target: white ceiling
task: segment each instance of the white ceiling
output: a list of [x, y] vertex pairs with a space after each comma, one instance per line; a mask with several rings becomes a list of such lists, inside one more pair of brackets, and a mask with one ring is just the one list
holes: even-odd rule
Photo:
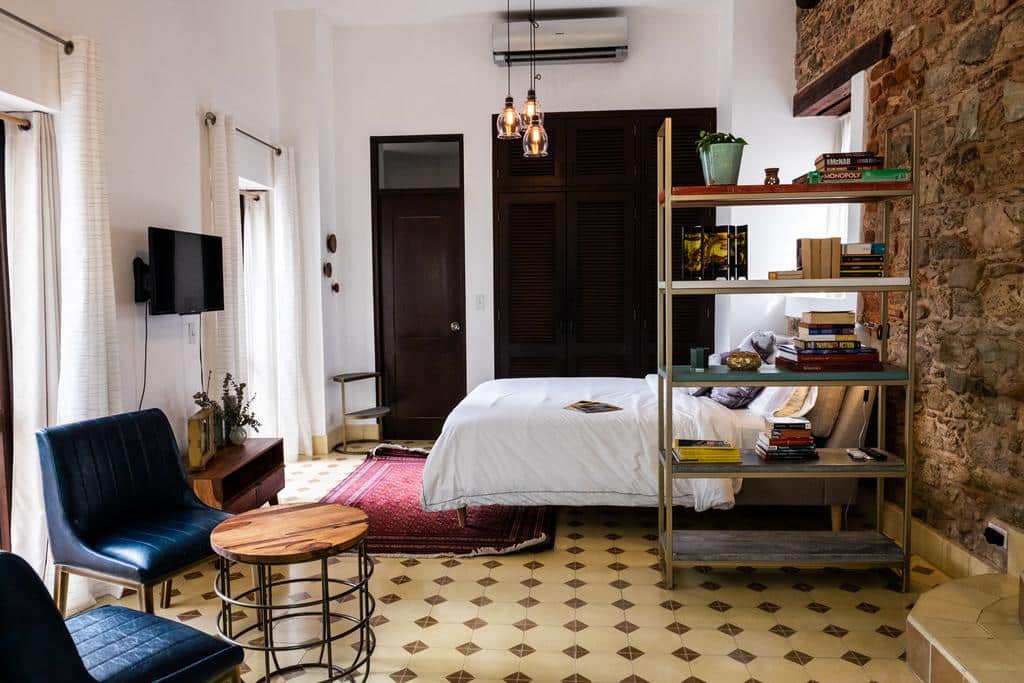
[[[506, 4], [502, 0], [263, 0], [274, 9], [317, 9], [336, 26], [359, 26], [433, 23], [446, 20], [487, 17], [503, 20]], [[612, 14], [625, 9], [642, 8], [715, 14], [720, 13], [726, 3], [719, 0], [536, 0], [537, 11], [540, 16], [551, 14], [569, 15], [593, 13]], [[528, 6], [528, 0], [511, 0], [513, 16], [524, 14]]]

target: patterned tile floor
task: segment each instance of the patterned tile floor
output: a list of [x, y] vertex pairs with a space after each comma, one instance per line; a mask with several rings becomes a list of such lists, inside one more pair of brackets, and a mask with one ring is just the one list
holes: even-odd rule
[[[541, 552], [465, 559], [378, 559], [371, 586], [378, 601], [375, 619], [377, 639], [370, 680], [382, 683], [414, 681], [527, 683], [531, 681], [592, 682], [786, 683], [911, 682], [915, 679], [903, 662], [905, 617], [917, 594], [945, 580], [939, 571], [915, 559], [911, 595], [891, 590], [892, 577], [874, 572], [680, 571], [674, 591], [661, 590], [655, 567], [654, 510], [565, 509], [560, 513], [555, 548]], [[332, 455], [289, 465], [282, 502], [318, 499], [362, 460], [362, 455]], [[171, 608], [158, 612], [212, 633], [219, 603], [212, 591], [212, 568], [178, 577]], [[319, 620], [304, 618], [280, 625], [274, 636], [301, 642], [319, 629]], [[250, 682], [263, 673], [262, 656], [249, 653], [243, 677]], [[282, 664], [316, 661], [318, 649], [281, 657]], [[291, 682], [322, 680], [321, 670], [291, 673]], [[280, 569], [291, 576], [312, 576], [316, 564]], [[331, 574], [341, 577], [351, 574], [349, 559], [332, 564]], [[305, 589], [293, 587], [280, 597], [308, 598]], [[236, 614], [239, 627], [253, 623], [250, 615]], [[350, 650], [341, 642], [333, 649], [339, 658]], [[136, 596], [126, 596], [122, 603], [135, 607]], [[239, 582], [248, 582], [248, 572], [239, 571]]]

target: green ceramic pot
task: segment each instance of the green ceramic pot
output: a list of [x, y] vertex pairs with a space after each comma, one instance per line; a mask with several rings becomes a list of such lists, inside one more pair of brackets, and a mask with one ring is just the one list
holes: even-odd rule
[[736, 143], [716, 143], [705, 149], [700, 150], [700, 160], [707, 185], [733, 185], [737, 183], [744, 144]]

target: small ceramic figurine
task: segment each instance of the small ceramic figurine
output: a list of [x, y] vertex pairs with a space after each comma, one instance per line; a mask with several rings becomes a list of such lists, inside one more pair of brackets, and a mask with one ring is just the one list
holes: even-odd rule
[[776, 185], [780, 184], [779, 172], [779, 168], [771, 167], [773, 168], [765, 168], [765, 176], [764, 185]]

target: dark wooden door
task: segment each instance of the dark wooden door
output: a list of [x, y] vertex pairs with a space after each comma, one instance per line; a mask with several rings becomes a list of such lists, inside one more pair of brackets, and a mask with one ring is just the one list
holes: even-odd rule
[[464, 397], [466, 389], [463, 200], [460, 192], [382, 193], [377, 198], [378, 216], [379, 358], [383, 376], [384, 401], [392, 410], [384, 419], [384, 438], [436, 438], [448, 413]]
[[612, 116], [601, 118], [584, 118], [570, 119], [565, 122], [565, 144], [567, 163], [567, 183], [572, 186], [614, 185], [619, 186], [632, 184], [639, 170], [636, 160], [635, 123], [633, 117]]
[[633, 192], [611, 190], [582, 192], [570, 191], [567, 195], [567, 281], [573, 285], [567, 296], [569, 310], [568, 353], [569, 375], [574, 376], [630, 376], [636, 373], [634, 347], [637, 312], [635, 308], [635, 251], [637, 218]]
[[495, 141], [493, 165], [494, 169], [495, 185], [507, 189], [525, 188], [534, 189], [556, 187], [565, 184], [566, 153], [563, 122], [555, 118], [545, 122], [545, 129], [549, 135], [548, 156], [540, 158], [524, 158], [521, 140]]
[[565, 194], [558, 192], [538, 192], [525, 194], [503, 193], [498, 203], [496, 221], [496, 267], [499, 272], [498, 280], [508, 284], [495, 292], [498, 298], [497, 339], [501, 340], [497, 360], [498, 377], [530, 377], [561, 376], [567, 373], [565, 347], [568, 328], [565, 299]]
[[[544, 120], [551, 141], [548, 159], [523, 159], [519, 142], [493, 142], [495, 229], [495, 329], [496, 373], [497, 377], [606, 375], [639, 376], [656, 370], [657, 131], [666, 116], [673, 117], [673, 172], [675, 185], [695, 185], [703, 182], [694, 143], [702, 130], [714, 130], [714, 109], [549, 113]], [[714, 345], [714, 297], [676, 297], [674, 304], [674, 358], [688, 357], [688, 347]], [[697, 209], [673, 211], [676, 280], [681, 277], [682, 226], [689, 224], [714, 224], [714, 210]]]

